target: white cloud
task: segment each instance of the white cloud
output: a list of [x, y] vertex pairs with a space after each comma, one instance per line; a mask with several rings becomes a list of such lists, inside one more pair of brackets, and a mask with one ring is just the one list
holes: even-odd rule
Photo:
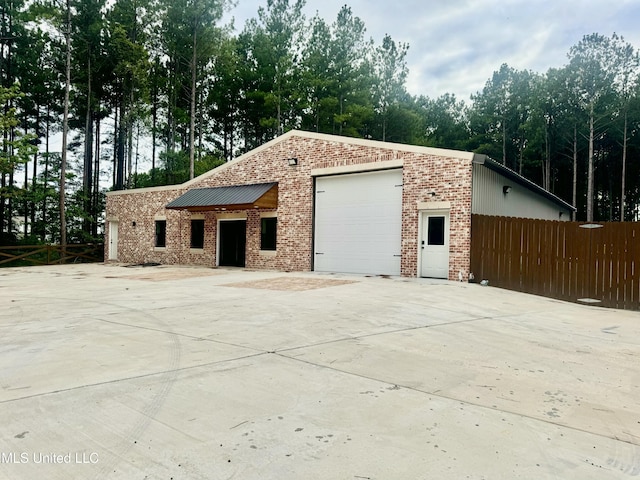
[[[379, 44], [386, 33], [397, 41], [410, 43], [408, 62], [410, 70], [407, 86], [412, 94], [436, 97], [445, 93], [454, 93], [458, 98], [467, 100], [472, 93], [481, 90], [494, 71], [504, 62], [517, 69], [528, 69], [544, 74], [550, 67], [560, 67], [566, 63], [568, 50], [585, 35], [596, 32], [604, 35], [621, 34], [636, 47], [640, 49], [640, 3], [636, 0], [619, 0], [606, 2], [602, 0], [447, 0], [351, 0], [324, 0], [320, 3], [308, 1], [305, 11], [308, 19], [318, 12], [329, 24], [333, 23], [341, 7], [346, 3], [352, 8], [353, 14], [364, 20], [368, 34]], [[266, 4], [266, 0], [243, 0], [234, 12], [237, 18], [236, 27], [240, 30], [246, 18], [257, 15], [258, 6]]]

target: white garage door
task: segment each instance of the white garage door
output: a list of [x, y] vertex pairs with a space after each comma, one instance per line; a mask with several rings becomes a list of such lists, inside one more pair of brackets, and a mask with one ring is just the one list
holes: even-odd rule
[[316, 182], [314, 270], [321, 272], [334, 272], [396, 275], [400, 275], [401, 252], [402, 186], [402, 169], [324, 177], [317, 177]]

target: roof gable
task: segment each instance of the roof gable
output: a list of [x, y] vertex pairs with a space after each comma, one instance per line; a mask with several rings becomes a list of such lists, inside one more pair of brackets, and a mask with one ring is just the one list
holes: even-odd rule
[[325, 142], [368, 147], [403, 152], [435, 155], [437, 156], [459, 158], [471, 161], [474, 157], [474, 153], [462, 151], [395, 143], [349, 137], [296, 130], [292, 130], [234, 159], [184, 183], [181, 187], [188, 188], [211, 176], [214, 176], [228, 168], [248, 158], [273, 147], [294, 137]]

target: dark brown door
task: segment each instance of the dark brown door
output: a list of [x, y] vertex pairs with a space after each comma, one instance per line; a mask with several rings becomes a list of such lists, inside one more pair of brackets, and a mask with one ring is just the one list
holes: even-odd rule
[[234, 220], [232, 221], [220, 221], [220, 266], [230, 266], [245, 267], [246, 231], [246, 220]]

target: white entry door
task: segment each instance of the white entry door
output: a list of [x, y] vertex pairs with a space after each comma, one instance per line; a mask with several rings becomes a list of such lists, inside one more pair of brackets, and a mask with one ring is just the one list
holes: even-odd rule
[[108, 253], [109, 251], [108, 258], [110, 260], [117, 260], [118, 256], [118, 222], [111, 221], [109, 224], [109, 246]]
[[421, 276], [432, 278], [448, 278], [449, 274], [449, 238], [450, 234], [449, 219], [449, 212], [425, 212], [422, 217], [421, 248]]

